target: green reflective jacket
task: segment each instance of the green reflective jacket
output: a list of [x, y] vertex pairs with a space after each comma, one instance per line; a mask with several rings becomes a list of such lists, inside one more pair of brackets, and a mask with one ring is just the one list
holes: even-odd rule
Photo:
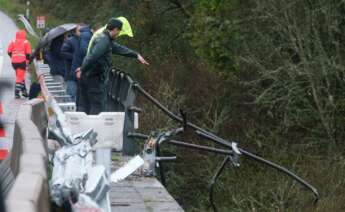
[[111, 55], [114, 54], [120, 55], [128, 57], [137, 58], [138, 54], [134, 51], [124, 46], [119, 44], [112, 40], [107, 30], [104, 30], [101, 34], [96, 37], [90, 45], [90, 49], [85, 58], [83, 62], [81, 67], [82, 75], [87, 77], [96, 76], [101, 76], [104, 80], [108, 72], [112, 65]]

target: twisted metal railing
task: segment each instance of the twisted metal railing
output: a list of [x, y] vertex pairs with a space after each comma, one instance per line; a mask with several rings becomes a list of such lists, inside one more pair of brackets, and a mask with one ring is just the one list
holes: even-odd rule
[[[144, 169], [144, 173], [150, 173], [150, 175], [155, 175], [155, 170], [158, 166], [163, 185], [166, 185], [163, 167], [163, 162], [174, 160], [177, 157], [162, 157], [160, 154], [160, 146], [163, 142], [169, 144], [181, 147], [202, 151], [211, 152], [225, 156], [221, 164], [212, 178], [209, 188], [210, 194], [210, 202], [213, 209], [217, 211], [213, 198], [213, 187], [224, 168], [227, 163], [231, 162], [235, 167], [239, 166], [238, 158], [243, 156], [252, 160], [260, 163], [278, 171], [290, 177], [312, 192], [315, 197], [315, 203], [319, 198], [319, 194], [316, 188], [305, 180], [289, 170], [273, 162], [256, 155], [238, 146], [236, 142], [226, 140], [186, 120], [185, 114], [177, 115], [172, 112], [151, 95], [136, 82], [129, 75], [114, 68], [109, 73], [108, 98], [108, 105], [112, 105], [109, 109], [119, 110], [120, 109], [127, 111], [128, 119], [125, 120], [128, 122], [125, 129], [124, 138], [128, 143], [124, 145], [134, 146], [135, 142], [134, 138], [146, 139], [142, 156], [145, 162]], [[172, 119], [182, 124], [185, 127], [174, 129], [169, 131], [158, 133], [152, 133], [152, 135], [145, 135], [140, 133], [136, 133], [129, 123], [133, 123], [133, 115], [128, 114], [143, 110], [134, 105], [136, 95], [141, 95], [150, 103]], [[178, 141], [173, 139], [174, 135], [183, 132], [187, 127], [193, 130], [195, 134], [203, 138], [214, 142], [221, 145], [224, 148], [217, 148]], [[128, 148], [131, 154], [136, 150]]]

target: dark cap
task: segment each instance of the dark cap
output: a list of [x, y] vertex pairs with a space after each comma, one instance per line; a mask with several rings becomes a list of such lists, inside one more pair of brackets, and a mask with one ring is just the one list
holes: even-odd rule
[[110, 18], [107, 24], [107, 29], [109, 30], [113, 30], [114, 28], [118, 28], [120, 30], [122, 29], [122, 25], [123, 25], [121, 21], [115, 18]]

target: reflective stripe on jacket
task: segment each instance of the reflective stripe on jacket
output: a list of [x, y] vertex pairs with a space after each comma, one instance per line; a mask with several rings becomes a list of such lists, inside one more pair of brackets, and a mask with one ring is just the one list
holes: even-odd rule
[[16, 39], [9, 44], [7, 51], [9, 55], [11, 58], [12, 63], [21, 63], [26, 61], [29, 60], [29, 57], [31, 53], [31, 46], [27, 39], [26, 38], [26, 32], [23, 30], [18, 30], [16, 34]]

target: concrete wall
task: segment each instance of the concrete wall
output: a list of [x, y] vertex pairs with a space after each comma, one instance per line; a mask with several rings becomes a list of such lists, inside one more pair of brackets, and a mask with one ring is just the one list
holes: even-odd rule
[[47, 143], [46, 144], [47, 134], [47, 117], [43, 100], [36, 99], [26, 102], [20, 108], [15, 123], [14, 137], [12, 150], [10, 154], [10, 159], [9, 164], [14, 178], [14, 182], [6, 198], [6, 202], [7, 212], [47, 212], [50, 210], [50, 206], [48, 182], [48, 170], [47, 166], [48, 162]]

